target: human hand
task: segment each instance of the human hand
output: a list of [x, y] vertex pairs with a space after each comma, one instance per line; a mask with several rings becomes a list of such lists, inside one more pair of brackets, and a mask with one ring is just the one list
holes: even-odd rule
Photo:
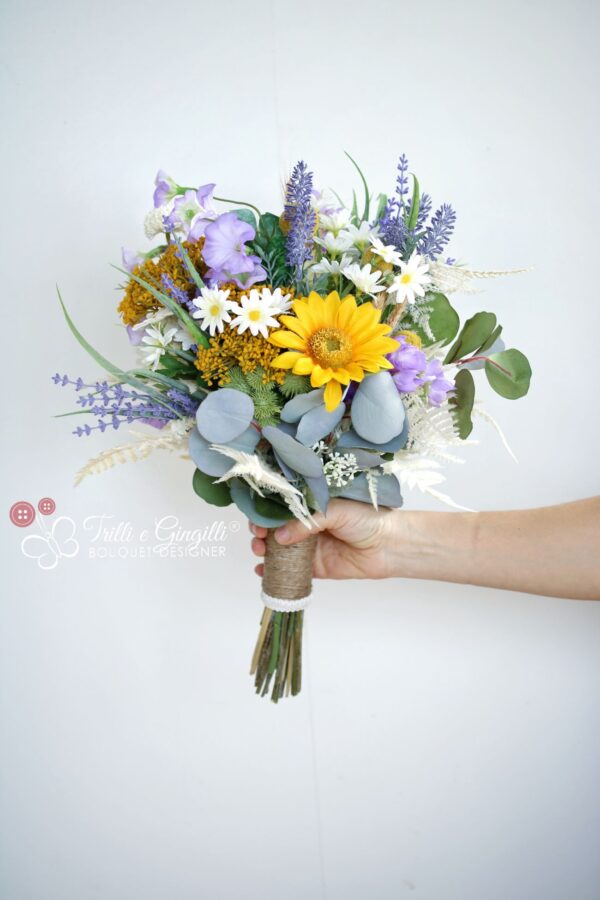
[[[315, 514], [315, 524], [310, 531], [297, 520], [291, 520], [274, 531], [276, 540], [283, 545], [295, 544], [318, 531], [318, 536], [313, 575], [318, 578], [341, 579], [366, 578], [372, 579], [390, 577], [391, 573], [391, 536], [393, 532], [393, 524], [397, 519], [396, 511], [388, 509], [376, 510], [366, 504], [348, 500], [336, 499], [330, 503], [326, 514]], [[253, 534], [252, 551], [256, 556], [263, 557], [266, 549], [265, 540], [267, 529], [250, 523], [250, 529]], [[264, 565], [260, 564], [255, 567], [256, 573], [262, 577]]]

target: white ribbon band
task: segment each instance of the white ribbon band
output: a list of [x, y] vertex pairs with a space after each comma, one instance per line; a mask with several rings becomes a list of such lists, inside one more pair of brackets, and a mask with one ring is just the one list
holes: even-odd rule
[[262, 590], [261, 595], [262, 601], [266, 607], [272, 610], [282, 612], [293, 612], [305, 609], [310, 603], [312, 599], [312, 593], [303, 598], [290, 600], [272, 597]]

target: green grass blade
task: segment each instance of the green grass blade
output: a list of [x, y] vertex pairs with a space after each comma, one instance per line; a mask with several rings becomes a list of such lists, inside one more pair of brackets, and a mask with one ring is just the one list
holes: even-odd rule
[[78, 342], [95, 361], [106, 371], [118, 377], [123, 375], [123, 371], [113, 364], [99, 353], [83, 336], [78, 330], [70, 316], [62, 299], [59, 289], [57, 285], [57, 293], [67, 325]]
[[170, 409], [170, 405], [158, 391], [113, 364], [96, 350], [83, 336], [78, 330], [70, 316], [62, 299], [59, 289], [57, 285], [57, 293], [67, 325], [80, 345], [95, 361], [99, 366], [122, 382], [141, 390], [162, 405]]
[[133, 279], [151, 293], [159, 303], [169, 309], [182, 323], [194, 339], [196, 343], [204, 347], [209, 347], [208, 339], [186, 310], [172, 298], [148, 282], [133, 273], [113, 264], [112, 267], [128, 277]]
[[368, 221], [370, 209], [370, 197], [368, 185], [365, 177], [360, 167], [347, 151], [343, 151], [354, 166], [358, 173], [362, 181], [365, 195], [365, 204], [362, 219]]
[[179, 250], [188, 271], [199, 291], [206, 286], [203, 281], [195, 266], [194, 266], [186, 249], [183, 244], [173, 232], [172, 238]]
[[409, 231], [413, 231], [416, 227], [420, 206], [420, 186], [417, 177], [413, 175], [414, 186], [410, 212], [407, 222], [407, 227]]

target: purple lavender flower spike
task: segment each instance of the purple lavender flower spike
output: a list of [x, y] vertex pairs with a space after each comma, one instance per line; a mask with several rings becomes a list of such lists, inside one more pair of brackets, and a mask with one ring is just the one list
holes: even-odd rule
[[165, 273], [162, 273], [161, 278], [162, 285], [166, 292], [182, 306], [189, 311], [195, 309], [193, 302], [189, 298], [188, 293], [184, 290], [177, 287], [170, 276]]
[[396, 192], [399, 204], [403, 207], [407, 204], [405, 200], [409, 192], [408, 175], [408, 160], [405, 154], [402, 154], [399, 159], [398, 168], [398, 174], [396, 182]]
[[430, 224], [417, 245], [418, 252], [422, 255], [434, 260], [442, 253], [453, 232], [456, 219], [456, 214], [452, 207], [448, 204], [443, 204], [435, 213], [431, 220]]
[[77, 405], [90, 414], [96, 417], [96, 426], [78, 426], [72, 433], [78, 436], [88, 436], [95, 430], [103, 432], [108, 428], [118, 429], [122, 424], [140, 422], [163, 428], [168, 422], [184, 416], [194, 416], [199, 403], [183, 391], [171, 390], [164, 394], [164, 403], [160, 403], [151, 396], [126, 388], [123, 384], [109, 385], [107, 381], [94, 384], [85, 384], [81, 378], [74, 381], [57, 373], [52, 379], [55, 384], [63, 386], [72, 385], [77, 392], [86, 387], [89, 392], [78, 397]]
[[436, 359], [432, 359], [427, 364], [424, 374], [424, 381], [428, 386], [428, 399], [431, 405], [438, 406], [445, 401], [447, 394], [451, 391], [455, 389], [454, 383], [445, 378], [443, 368], [441, 362]]
[[286, 187], [284, 218], [290, 225], [286, 241], [286, 263], [295, 269], [296, 281], [300, 281], [304, 262], [310, 258], [312, 237], [316, 222], [316, 216], [312, 206], [313, 177], [312, 173], [307, 171], [306, 163], [299, 161], [294, 168]]
[[426, 368], [427, 362], [425, 354], [419, 349], [407, 341], [405, 335], [398, 335], [393, 338], [399, 343], [398, 349], [391, 352], [387, 357], [394, 367], [391, 373], [394, 382], [399, 392], [408, 393], [416, 390], [423, 385], [424, 381], [422, 374]]

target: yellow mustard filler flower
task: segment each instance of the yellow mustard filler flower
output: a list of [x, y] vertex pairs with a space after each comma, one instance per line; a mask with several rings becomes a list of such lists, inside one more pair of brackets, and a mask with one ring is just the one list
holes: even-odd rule
[[399, 347], [397, 342], [388, 336], [391, 330], [390, 326], [380, 322], [380, 312], [370, 301], [357, 306], [355, 298], [350, 295], [341, 299], [337, 291], [323, 297], [314, 291], [306, 298], [300, 298], [292, 304], [294, 315], [280, 315], [279, 320], [286, 328], [271, 333], [269, 339], [274, 345], [287, 349], [271, 362], [272, 366], [292, 370], [295, 374], [310, 375], [312, 388], [325, 386], [324, 399], [327, 411], [334, 410], [342, 399], [342, 385], [348, 385], [351, 380], [361, 382], [365, 374], [392, 368], [392, 364], [386, 359], [386, 355]]

